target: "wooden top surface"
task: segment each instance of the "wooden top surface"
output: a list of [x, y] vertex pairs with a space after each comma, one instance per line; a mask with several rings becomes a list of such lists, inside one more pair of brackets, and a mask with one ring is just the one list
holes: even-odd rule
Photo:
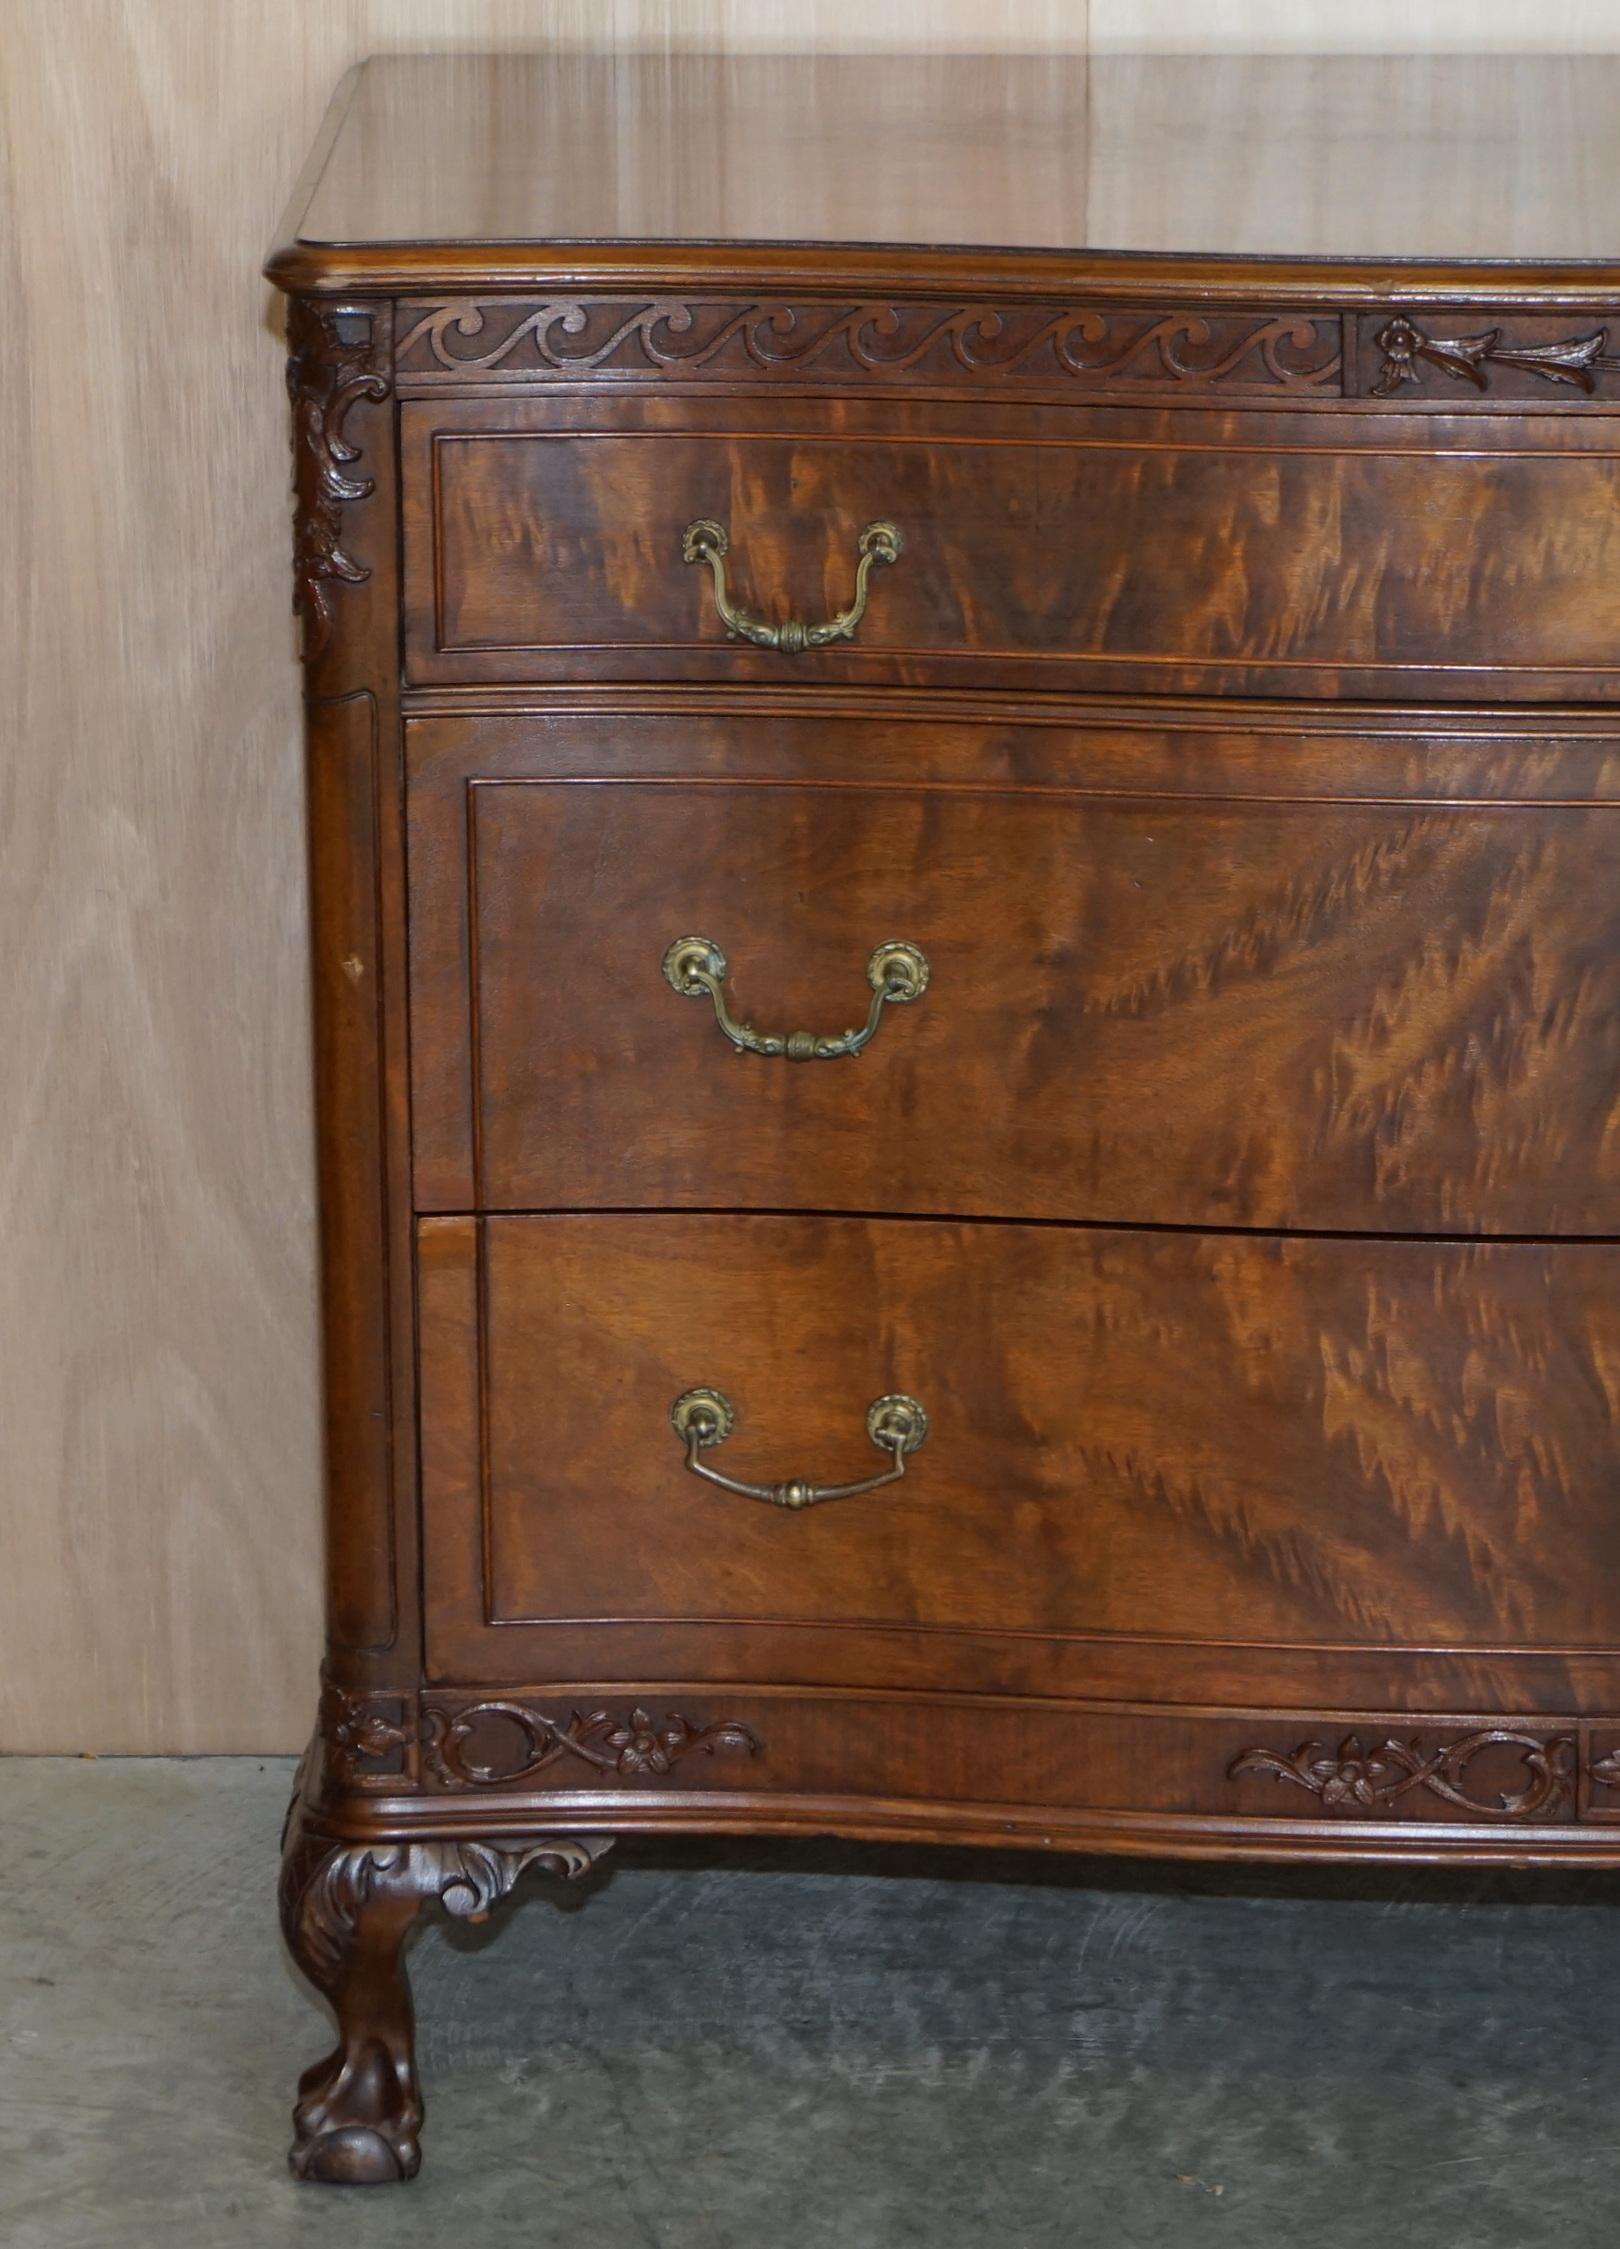
[[1620, 57], [712, 56], [401, 56], [366, 62], [341, 87], [270, 270], [290, 286], [400, 285], [480, 272], [495, 284], [625, 268], [632, 250], [645, 270], [672, 266], [671, 245], [711, 245], [760, 272], [858, 272], [863, 247], [1023, 251], [1104, 277], [1111, 257], [1282, 261], [1308, 286], [1312, 267], [1330, 267], [1329, 286], [1407, 260], [1442, 270], [1529, 260], [1532, 291], [1591, 261], [1620, 273]]

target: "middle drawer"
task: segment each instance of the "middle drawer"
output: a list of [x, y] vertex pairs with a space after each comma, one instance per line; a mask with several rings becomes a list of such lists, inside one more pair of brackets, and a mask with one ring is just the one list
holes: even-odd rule
[[414, 1021], [419, 1209], [698, 1208], [832, 1210], [1358, 1231], [1615, 1234], [1620, 1222], [1620, 895], [1611, 879], [1617, 816], [1610, 807], [1137, 798], [995, 786], [468, 777], [464, 856], [415, 855]]

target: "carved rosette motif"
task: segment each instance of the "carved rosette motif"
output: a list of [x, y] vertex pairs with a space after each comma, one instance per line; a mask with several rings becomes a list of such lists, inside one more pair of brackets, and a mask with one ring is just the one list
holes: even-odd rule
[[572, 1761], [623, 1781], [662, 1779], [686, 1758], [731, 1752], [754, 1756], [762, 1745], [750, 1727], [731, 1719], [698, 1725], [677, 1712], [656, 1720], [640, 1706], [618, 1716], [606, 1710], [571, 1713], [565, 1721], [520, 1702], [492, 1699], [458, 1707], [424, 1705], [421, 1726], [425, 1764], [436, 1781], [446, 1789], [523, 1784], [550, 1768]]
[[319, 1707], [318, 1726], [328, 1773], [345, 1786], [398, 1787], [409, 1779], [409, 1762], [419, 1734], [413, 1697], [352, 1694], [328, 1682], [323, 1688]]
[[389, 381], [376, 347], [374, 311], [293, 298], [288, 305], [288, 389], [293, 411], [295, 522], [295, 612], [304, 620], [304, 660], [313, 662], [328, 646], [333, 622], [330, 586], [363, 583], [371, 574], [343, 546], [343, 508], [366, 499], [374, 489], [374, 479], [355, 471], [362, 454], [344, 433], [349, 414], [361, 399], [381, 404], [389, 395]]
[[[1390, 1737], [1368, 1750], [1354, 1734], [1345, 1738], [1334, 1751], [1311, 1739], [1289, 1754], [1260, 1747], [1245, 1749], [1228, 1767], [1229, 1780], [1260, 1774], [1310, 1792], [1328, 1809], [1340, 1813], [1373, 1813], [1394, 1809], [1410, 1796], [1431, 1795], [1477, 1818], [1518, 1821], [1570, 1812], [1574, 1804], [1578, 1754], [1573, 1736], [1544, 1737], [1502, 1728], [1486, 1728], [1432, 1748]], [[1481, 1793], [1469, 1785], [1469, 1769], [1484, 1752], [1503, 1750], [1515, 1754], [1524, 1771], [1524, 1786], [1493, 1795]]]
[[1312, 313], [1159, 311], [1085, 306], [965, 305], [559, 297], [536, 300], [459, 298], [402, 305], [398, 373], [407, 379], [516, 379], [598, 373], [693, 379], [737, 374], [798, 376], [812, 368], [834, 379], [912, 378], [996, 387], [1018, 378], [1029, 384], [1334, 394], [1342, 388], [1343, 338], [1339, 317]]
[[1608, 1789], [1620, 1789], [1620, 1748], [1597, 1756], [1591, 1764], [1590, 1777], [1595, 1785]]

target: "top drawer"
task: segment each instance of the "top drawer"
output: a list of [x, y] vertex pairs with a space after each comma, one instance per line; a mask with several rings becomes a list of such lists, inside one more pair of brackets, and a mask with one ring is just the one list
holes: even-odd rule
[[[408, 679], [416, 683], [652, 680], [973, 684], [1056, 690], [1592, 701], [1620, 696], [1620, 431], [1608, 417], [1313, 411], [968, 406], [945, 400], [836, 400], [771, 396], [596, 397], [417, 398], [402, 405]], [[766, 647], [726, 630], [704, 522], [725, 532], [725, 599], [757, 624], [816, 627], [856, 607], [858, 552], [867, 526], [893, 525], [899, 552], [871, 535], [864, 612], [827, 646]]]

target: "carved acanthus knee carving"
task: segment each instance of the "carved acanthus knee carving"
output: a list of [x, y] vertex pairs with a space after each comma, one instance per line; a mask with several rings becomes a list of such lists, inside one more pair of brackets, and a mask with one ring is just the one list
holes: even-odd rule
[[339, 2044], [300, 2079], [290, 2166], [298, 2178], [335, 2183], [384, 2183], [412, 2177], [419, 2168], [422, 2103], [415, 2067], [413, 2014], [401, 1947], [420, 1908], [435, 1899], [457, 1918], [480, 1922], [533, 1864], [570, 1880], [585, 1874], [610, 1845], [611, 1838], [550, 1836], [489, 1842], [425, 1840], [348, 1845], [308, 1830], [295, 1803], [283, 1860], [280, 1909], [286, 1939], [299, 1966], [332, 2003], [338, 2015]]

